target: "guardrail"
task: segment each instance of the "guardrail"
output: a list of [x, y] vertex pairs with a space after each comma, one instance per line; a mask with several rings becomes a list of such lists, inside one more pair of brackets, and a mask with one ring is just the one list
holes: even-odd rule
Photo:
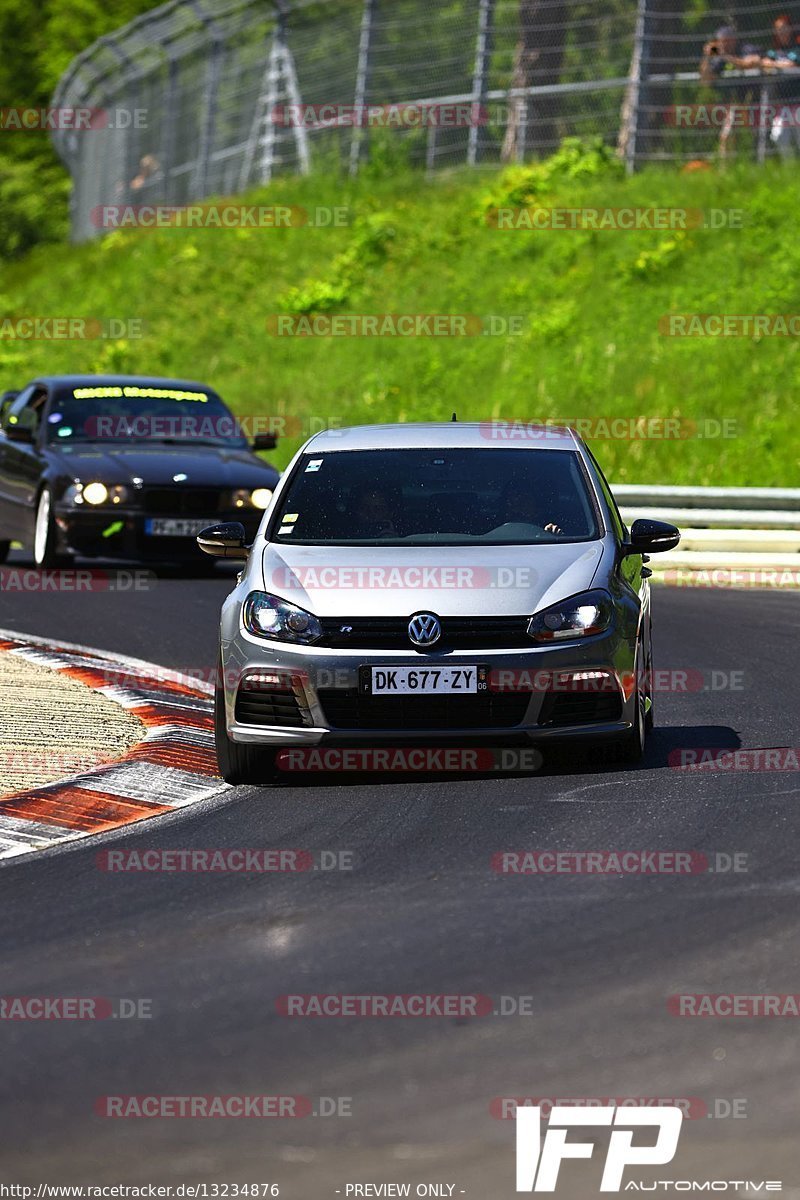
[[731, 586], [761, 583], [765, 586], [800, 587], [800, 489], [754, 487], [750, 488], [692, 487], [626, 484], [613, 487], [624, 521], [629, 524], [639, 516], [672, 522], [682, 530], [682, 540], [678, 549], [663, 555], [653, 556], [650, 565], [656, 579], [690, 585], [694, 576], [716, 574], [720, 583], [727, 581]]

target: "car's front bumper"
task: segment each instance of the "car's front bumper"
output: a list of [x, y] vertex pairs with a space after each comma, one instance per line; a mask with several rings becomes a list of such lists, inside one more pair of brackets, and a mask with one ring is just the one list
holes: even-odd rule
[[150, 561], [199, 560], [202, 554], [195, 541], [196, 533], [171, 536], [155, 535], [148, 531], [148, 523], [157, 520], [191, 521], [198, 532], [201, 527], [229, 521], [237, 521], [244, 525], [247, 540], [255, 538], [263, 513], [259, 510], [232, 509], [202, 517], [191, 517], [178, 513], [153, 516], [136, 509], [102, 506], [92, 509], [56, 504], [55, 517], [62, 549], [87, 557], [109, 557], [123, 560]]
[[[453, 650], [447, 653], [302, 647], [257, 639], [241, 629], [221, 647], [227, 733], [233, 741], [271, 746], [310, 746], [322, 744], [375, 744], [379, 742], [429, 745], [444, 742], [549, 742], [565, 739], [612, 739], [629, 733], [635, 717], [634, 681], [636, 628], [628, 634], [616, 630], [570, 645], [498, 650]], [[406, 705], [387, 704], [378, 697], [356, 697], [362, 667], [433, 666], [443, 664], [486, 665], [490, 670], [490, 690], [500, 698], [496, 704], [483, 698], [483, 710], [491, 719], [481, 724], [474, 708], [467, 722], [457, 720], [458, 707], [451, 706], [452, 720], [425, 697], [416, 696]], [[279, 674], [288, 698], [302, 716], [302, 724], [272, 724], [262, 718], [243, 720], [237, 701], [243, 679], [251, 673], [265, 672]], [[553, 721], [554, 695], [571, 692], [603, 697], [592, 720], [592, 705], [588, 701], [576, 722]], [[604, 676], [592, 682], [572, 680], [573, 673], [600, 672]], [[381, 704], [393, 713], [393, 719], [381, 720]], [[359, 725], [357, 713], [365, 713], [370, 719]], [[403, 709], [403, 721], [395, 719], [399, 708]], [[437, 719], [431, 724], [430, 714], [435, 709]], [[472, 698], [459, 697], [460, 705]]]

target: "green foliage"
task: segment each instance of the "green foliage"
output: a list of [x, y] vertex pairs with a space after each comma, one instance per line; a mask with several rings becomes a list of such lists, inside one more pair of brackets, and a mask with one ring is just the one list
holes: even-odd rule
[[563, 140], [558, 150], [550, 157], [541, 161], [524, 165], [519, 164], [506, 168], [483, 198], [482, 207], [487, 212], [499, 207], [522, 207], [534, 204], [561, 184], [587, 182], [593, 180], [621, 178], [625, 170], [615, 152], [599, 137], [584, 139], [571, 137]]
[[67, 237], [68, 227], [67, 204], [69, 192], [69, 180], [52, 155], [33, 156], [26, 158], [0, 154], [0, 258], [11, 259], [25, 252], [37, 243], [58, 241]]
[[[793, 400], [800, 358], [800, 340], [788, 338], [685, 338], [664, 336], [658, 321], [668, 313], [787, 313], [800, 311], [800, 249], [787, 234], [797, 207], [796, 171], [773, 165], [683, 174], [658, 167], [621, 179], [612, 163], [583, 175], [571, 149], [558, 156], [559, 169], [546, 164], [547, 204], [572, 207], [679, 206], [687, 209], [744, 210], [744, 223], [679, 231], [503, 231], [488, 225], [481, 207], [487, 196], [508, 194], [508, 173], [464, 173], [427, 180], [420, 174], [350, 182], [333, 176], [283, 177], [244, 198], [247, 203], [349, 208], [350, 225], [283, 229], [120, 231], [87, 245], [37, 247], [20, 260], [0, 265], [0, 312], [27, 314], [144, 319], [145, 337], [118, 342], [0, 342], [0, 387], [20, 386], [40, 371], [120, 369], [204, 379], [216, 386], [239, 414], [290, 414], [309, 431], [333, 424], [449, 418], [454, 409], [462, 420], [682, 417], [691, 422], [734, 420], [736, 436], [676, 441], [605, 439], [592, 446], [614, 481], [699, 484], [799, 485], [800, 465]], [[269, 318], [282, 311], [473, 315], [496, 323], [491, 335], [459, 337], [278, 337]], [[283, 466], [301, 441], [299, 435], [281, 442], [273, 461]]]
[[644, 249], [630, 262], [624, 263], [621, 269], [626, 278], [653, 277], [679, 261], [683, 252], [687, 251], [691, 245], [683, 231], [677, 231], [669, 237], [662, 240], [653, 249]]
[[277, 302], [281, 311], [299, 314], [321, 313], [332, 311], [342, 305], [369, 270], [381, 262], [386, 256], [388, 247], [395, 235], [395, 231], [387, 215], [378, 213], [360, 220], [355, 227], [351, 243], [346, 250], [334, 258], [328, 277], [320, 279], [309, 279], [299, 287], [291, 287], [279, 297]]
[[[6, 106], [47, 107], [59, 78], [74, 57], [98, 37], [117, 28], [138, 15], [156, 6], [155, 0], [81, 0], [0, 0], [0, 93]], [[11, 259], [38, 242], [49, 243], [67, 236], [69, 179], [54, 152], [48, 133], [39, 130], [0, 134], [0, 259]]]

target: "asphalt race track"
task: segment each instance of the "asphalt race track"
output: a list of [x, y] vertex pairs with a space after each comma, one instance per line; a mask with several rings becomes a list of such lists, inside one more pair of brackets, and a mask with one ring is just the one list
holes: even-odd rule
[[[684, 1123], [677, 1158], [655, 1178], [784, 1179], [784, 1195], [798, 1196], [796, 1115], [790, 1104], [796, 1073], [797, 1022], [787, 1018], [686, 1019], [671, 1014], [666, 999], [677, 992], [797, 993], [800, 788], [796, 772], [688, 774], [669, 768], [668, 753], [682, 746], [772, 747], [798, 744], [797, 594], [655, 588], [653, 608], [657, 669], [694, 671], [727, 687], [656, 695], [656, 729], [642, 768], [567, 766], [540, 777], [383, 780], [240, 789], [121, 834], [0, 869], [3, 993], [151, 998], [152, 1020], [4, 1022], [2, 1066], [6, 1082], [2, 1127], [4, 1178], [69, 1183], [275, 1182], [285, 1197], [332, 1197], [349, 1182], [438, 1182], [483, 1200], [514, 1195], [514, 1121], [492, 1117], [493, 1097], [696, 1097], [712, 1115]], [[1, 593], [1, 626], [141, 657], [177, 669], [212, 667], [217, 615], [229, 581], [162, 577], [151, 591], [86, 595]], [[109, 874], [96, 868], [98, 849], [143, 848], [293, 847], [352, 851], [354, 869], [284, 874]], [[492, 853], [509, 849], [692, 850], [746, 855], [746, 872], [684, 876], [502, 876], [489, 869]], [[297, 1094], [351, 1098], [352, 1116], [285, 1120], [109, 1119], [93, 1111], [98, 1096], [156, 1094]], [[288, 1019], [275, 1010], [283, 993], [408, 993], [417, 991], [531, 998], [531, 1015], [417, 1019]], [[562, 1196], [597, 1195], [599, 1163], [562, 1167]], [[741, 1119], [713, 1117], [721, 1101], [740, 1100]]]

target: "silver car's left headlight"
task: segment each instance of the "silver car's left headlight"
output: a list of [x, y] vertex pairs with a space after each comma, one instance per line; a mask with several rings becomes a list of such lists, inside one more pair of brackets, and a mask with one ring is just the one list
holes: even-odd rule
[[613, 605], [610, 595], [599, 588], [574, 596], [540, 611], [533, 616], [528, 625], [528, 635], [538, 642], [549, 643], [588, 637], [605, 631], [610, 626], [613, 616]]
[[294, 643], [309, 644], [318, 640], [322, 635], [322, 630], [319, 620], [312, 614], [276, 596], [265, 592], [257, 591], [248, 594], [243, 607], [243, 621], [246, 630], [257, 636]]

